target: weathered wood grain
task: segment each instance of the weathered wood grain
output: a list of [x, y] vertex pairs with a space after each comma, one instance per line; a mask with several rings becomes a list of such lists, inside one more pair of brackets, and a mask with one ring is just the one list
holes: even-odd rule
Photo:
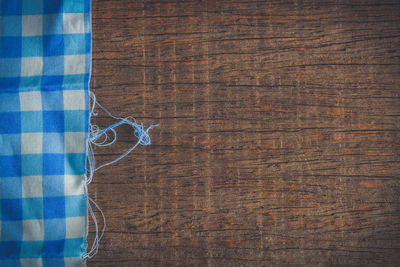
[[[400, 262], [400, 1], [392, 1], [152, 1], [93, 0], [93, 63], [92, 88], [100, 102], [117, 115], [132, 115], [145, 124], [157, 123], [161, 126], [151, 131], [152, 143], [150, 147], [141, 147], [113, 166], [98, 171], [89, 193], [102, 208], [107, 218], [107, 230], [97, 256], [88, 262], [88, 266], [157, 266], [161, 265], [198, 266], [370, 265], [379, 266], [397, 266]], [[96, 150], [98, 162], [111, 161], [135, 141], [129, 128], [121, 128], [119, 143], [109, 148]], [[101, 113], [95, 121], [103, 126], [113, 122]]]

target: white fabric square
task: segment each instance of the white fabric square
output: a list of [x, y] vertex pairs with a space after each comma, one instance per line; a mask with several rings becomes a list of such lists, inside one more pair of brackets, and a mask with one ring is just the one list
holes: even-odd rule
[[63, 24], [64, 34], [69, 34], [84, 33], [84, 14], [82, 13], [64, 13], [63, 16]]
[[42, 241], [44, 238], [44, 225], [43, 220], [23, 220], [23, 240], [26, 241]]
[[41, 133], [22, 133], [21, 136], [21, 154], [41, 154], [43, 150], [43, 134]]
[[85, 91], [83, 90], [64, 90], [63, 93], [64, 106], [64, 110], [86, 110], [85, 101]]
[[66, 220], [66, 238], [77, 238], [84, 237], [85, 235], [86, 221], [86, 217], [82, 216], [80, 217], [67, 217]]
[[28, 258], [24, 259], [19, 259], [20, 265], [22, 267], [43, 267], [42, 258]]
[[65, 175], [64, 184], [64, 193], [66, 196], [73, 195], [80, 195], [84, 194], [84, 184], [85, 180], [84, 175]]
[[31, 15], [27, 16], [22, 16], [22, 36], [38, 36], [42, 35], [43, 31], [43, 19], [42, 15]]
[[65, 153], [85, 153], [85, 133], [81, 132], [65, 132], [64, 135]]
[[64, 56], [64, 73], [65, 75], [74, 74], [81, 74], [85, 73], [85, 56], [84, 54], [82, 55], [68, 55]]
[[22, 57], [21, 62], [21, 76], [38, 76], [42, 75], [43, 65], [43, 58], [41, 57]]
[[42, 110], [42, 106], [41, 95], [40, 91], [35, 91], [31, 92], [21, 92], [19, 93], [20, 99], [20, 107], [21, 111], [32, 111], [37, 110], [35, 111], [40, 111]]
[[87, 265], [83, 262], [86, 261], [81, 257], [65, 257], [64, 260], [64, 266], [67, 267], [80, 267], [85, 266]]
[[22, 176], [22, 197], [24, 198], [37, 197], [41, 197], [43, 196], [42, 189], [42, 176]]

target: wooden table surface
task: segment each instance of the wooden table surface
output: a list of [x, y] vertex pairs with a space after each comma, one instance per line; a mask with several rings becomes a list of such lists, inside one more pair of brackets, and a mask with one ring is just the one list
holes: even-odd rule
[[[159, 127], [151, 131], [152, 146], [140, 147], [116, 164], [98, 171], [88, 190], [103, 210], [107, 219], [107, 228], [97, 256], [88, 262], [88, 266], [222, 266], [350, 265], [399, 266], [400, 260], [400, 2], [396, 0], [370, 1], [301, 1], [241, 1], [157, 0], [151, 1], [93, 0], [93, 65], [91, 87], [100, 102], [116, 115], [125, 116], [132, 115], [146, 125], [158, 123]], [[119, 142], [111, 147], [96, 150], [98, 163], [113, 160], [136, 141], [129, 127], [118, 129]], [[103, 127], [115, 122], [101, 113], [93, 121]]]

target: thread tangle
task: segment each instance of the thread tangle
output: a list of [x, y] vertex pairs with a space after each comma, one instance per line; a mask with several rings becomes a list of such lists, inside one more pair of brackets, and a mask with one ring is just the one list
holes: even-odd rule
[[[89, 133], [86, 142], [86, 146], [87, 164], [85, 178], [85, 189], [88, 193], [87, 186], [92, 182], [94, 173], [101, 168], [108, 166], [117, 162], [129, 154], [139, 145], [146, 146], [151, 144], [151, 140], [149, 136], [149, 130], [159, 125], [151, 125], [146, 129], [142, 123], [138, 124], [133, 116], [123, 117], [118, 117], [111, 114], [108, 110], [98, 103], [93, 92], [89, 92], [90, 109], [89, 112]], [[111, 161], [96, 167], [95, 157], [94, 155], [93, 146], [102, 147], [110, 146], [116, 142], [117, 142], [117, 131], [114, 129], [122, 125], [128, 125], [132, 127], [134, 134], [138, 141], [126, 151], [115, 159]], [[100, 242], [104, 234], [106, 226], [106, 220], [104, 214], [99, 206], [95, 202], [93, 199], [88, 196], [87, 204], [89, 213], [93, 221], [95, 228], [95, 236], [90, 251], [84, 254], [82, 258], [92, 258], [97, 254]], [[94, 111], [96, 106], [96, 105], [111, 117], [118, 121], [104, 129], [102, 129], [91, 122], [92, 117], [99, 115]], [[100, 212], [103, 222], [103, 226], [101, 230], [99, 229], [98, 224], [92, 205]]]

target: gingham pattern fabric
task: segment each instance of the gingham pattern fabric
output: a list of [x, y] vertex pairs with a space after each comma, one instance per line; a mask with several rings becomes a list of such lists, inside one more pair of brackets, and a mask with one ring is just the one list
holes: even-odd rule
[[85, 181], [86, 141], [88, 130], [88, 84], [90, 75], [91, 49], [90, 0], [0, 0], [1, 9], [0, 26], [0, 233], [0, 266], [81, 266], [86, 264], [83, 256], [86, 251], [87, 219], [87, 194]]

